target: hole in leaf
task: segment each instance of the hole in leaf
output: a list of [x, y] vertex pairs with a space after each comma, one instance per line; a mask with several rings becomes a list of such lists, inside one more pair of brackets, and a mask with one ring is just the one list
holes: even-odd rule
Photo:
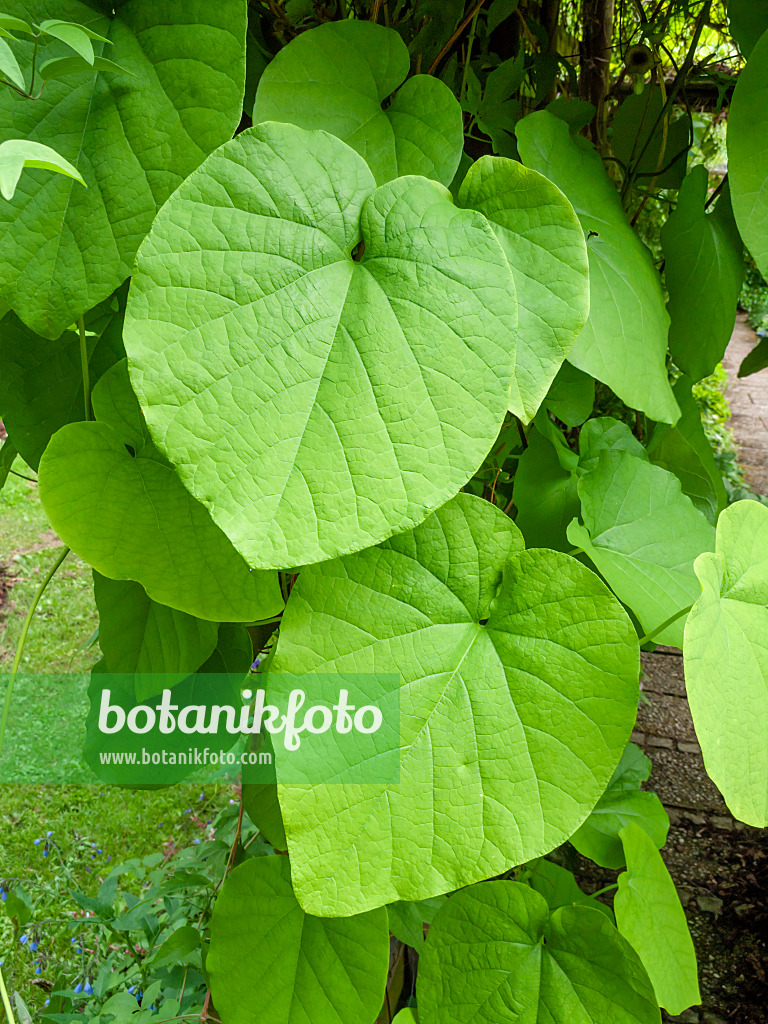
[[125, 447], [129, 454], [132, 458], [135, 458], [135, 450], [131, 445], [125, 444]]
[[484, 618], [479, 620], [479, 624], [483, 626], [484, 626], [488, 623], [489, 619], [490, 618]]
[[353, 249], [351, 254], [353, 261], [360, 262], [363, 256], [365, 248], [365, 243], [362, 239]]

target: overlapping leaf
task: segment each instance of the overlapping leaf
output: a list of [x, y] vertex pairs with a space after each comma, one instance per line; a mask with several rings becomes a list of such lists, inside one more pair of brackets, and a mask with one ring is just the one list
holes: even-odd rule
[[727, 11], [729, 27], [731, 34], [736, 41], [743, 56], [748, 58], [759, 39], [768, 28], [768, 0], [728, 0]]
[[669, 293], [668, 310], [671, 317], [669, 347], [676, 365], [695, 382], [711, 374], [722, 358], [732, 333], [744, 275], [743, 246], [734, 222], [727, 182], [713, 214], [705, 213], [709, 175], [704, 165], [697, 165], [688, 175], [680, 188], [677, 206], [662, 229], [661, 236], [665, 258], [665, 281]]
[[336, 137], [272, 122], [242, 133], [206, 161], [167, 202], [141, 249], [129, 299], [124, 337], [134, 383], [155, 441], [184, 481], [252, 566], [289, 568], [365, 547], [416, 524], [464, 485], [488, 452], [510, 404], [522, 415], [530, 396], [514, 374], [517, 309], [511, 270], [500, 244], [482, 214], [456, 209], [443, 187], [419, 177], [402, 178], [376, 189], [365, 161]]
[[[43, 337], [57, 338], [77, 317], [110, 294], [129, 275], [135, 253], [161, 204], [205, 155], [230, 137], [240, 119], [244, 80], [245, 0], [120, 0], [112, 5], [112, 14], [99, 14], [92, 4], [71, 0], [51, 4], [48, 0], [10, 0], [4, 10], [43, 22], [49, 13], [109, 38], [108, 56], [127, 71], [88, 68], [74, 76], [48, 81], [41, 96], [33, 102], [5, 88], [0, 92], [0, 141], [21, 138], [52, 147], [82, 174], [88, 188], [67, 177], [44, 170], [25, 172], [10, 203], [0, 203], [0, 290], [23, 321]], [[61, 41], [46, 35], [36, 45], [30, 37], [13, 41], [23, 71], [29, 69], [35, 44], [39, 64], [61, 55]], [[95, 51], [100, 55], [106, 44], [97, 41]]]
[[659, 85], [647, 85], [641, 94], [630, 93], [615, 113], [612, 130], [612, 148], [615, 156], [627, 170], [632, 168], [638, 176], [638, 185], [642, 190], [652, 184], [657, 188], [679, 188], [686, 171], [687, 154], [691, 143], [690, 118], [683, 114], [665, 125], [662, 114], [665, 98]]
[[654, 843], [645, 831], [633, 822], [621, 830], [620, 835], [626, 858], [627, 870], [618, 876], [618, 890], [614, 902], [617, 926], [639, 955], [649, 975], [659, 1004], [673, 1014], [679, 1014], [689, 1007], [701, 1001], [697, 976], [696, 955], [684, 912], [671, 877]]
[[718, 520], [716, 550], [700, 555], [694, 566], [703, 591], [686, 621], [684, 651], [687, 693], [707, 772], [721, 791], [732, 813], [739, 819], [757, 827], [768, 827], [768, 510], [754, 501], [739, 501], [723, 512]]
[[364, 157], [379, 185], [403, 175], [418, 174], [450, 185], [458, 166], [463, 144], [461, 107], [448, 87], [436, 77], [419, 74], [405, 81], [411, 65], [407, 47], [398, 33], [368, 21], [347, 20], [327, 23], [295, 37], [266, 67], [259, 82], [253, 114], [254, 124], [266, 121], [285, 121], [306, 129], [322, 129], [340, 138]]
[[267, 1019], [274, 1024], [355, 1024], [374, 1020], [383, 1003], [389, 960], [389, 936], [384, 908], [348, 918], [326, 919], [306, 915], [294, 896], [291, 884], [291, 867], [287, 857], [270, 856], [248, 859], [229, 875], [215, 904], [211, 929], [211, 945], [206, 964], [216, 1008], [230, 1024], [246, 1024]]
[[515, 373], [528, 399], [526, 411], [529, 419], [538, 408], [586, 321], [589, 309], [588, 262], [583, 232], [571, 205], [561, 191], [541, 174], [512, 160], [486, 156], [474, 163], [467, 174], [459, 191], [458, 205], [481, 211], [492, 225], [513, 269], [518, 302], [518, 338]]
[[[519, 531], [495, 506], [462, 493], [415, 530], [355, 555], [302, 570], [286, 610], [272, 669], [276, 672], [398, 671], [401, 675], [400, 782], [392, 785], [278, 786], [297, 893], [304, 908], [314, 913], [346, 914], [400, 899], [415, 900], [450, 891], [547, 852], [565, 839], [585, 818], [607, 784], [631, 730], [638, 700], [638, 659], [635, 632], [621, 607], [593, 573], [563, 553], [523, 549]], [[278, 784], [284, 768], [278, 753]]]
[[741, 236], [762, 274], [768, 277], [768, 30], [755, 45], [746, 67], [741, 73], [733, 95], [729, 113], [727, 138], [729, 177], [734, 216]]
[[534, 890], [517, 882], [491, 881], [468, 888], [452, 897], [433, 922], [419, 966], [419, 1024], [504, 1024], [577, 1021], [592, 1024], [658, 1024], [660, 1016], [651, 983], [635, 951], [605, 915], [589, 907], [567, 906], [550, 913], [545, 899]]
[[124, 360], [109, 371], [94, 389], [93, 401], [97, 422], [72, 423], [57, 431], [41, 460], [39, 476], [41, 498], [51, 524], [66, 543], [101, 574], [117, 580], [133, 580], [141, 584], [153, 600], [187, 614], [216, 621], [248, 621], [270, 617], [281, 610], [283, 603], [276, 573], [252, 571], [212, 520], [207, 510], [186, 491], [171, 468], [148, 440], [140, 409], [129, 387]]
[[648, 414], [653, 420], [673, 423], [680, 416], [668, 380], [665, 361], [669, 320], [664, 304], [661, 283], [650, 254], [626, 220], [618, 193], [603, 167], [600, 157], [584, 140], [570, 137], [567, 124], [543, 110], [524, 118], [515, 129], [523, 162], [544, 174], [562, 190], [572, 204], [588, 237], [591, 314], [568, 357], [573, 365], [608, 385], [625, 403]]
[[[85, 410], [79, 334], [76, 329], [67, 330], [55, 341], [42, 338], [31, 331], [11, 312], [0, 321], [0, 414], [20, 453], [30, 467], [37, 469], [42, 454], [54, 433], [65, 424], [83, 419]], [[108, 368], [125, 356], [122, 346], [122, 315], [116, 298], [104, 302], [86, 316], [86, 345], [89, 356], [89, 381], [91, 388]]]
[[[692, 563], [701, 553], [714, 548], [714, 528], [682, 491], [680, 481], [671, 473], [644, 460], [616, 452], [602, 451], [595, 469], [580, 479], [578, 488], [584, 526], [574, 521], [567, 530], [569, 541], [584, 550], [616, 594], [637, 616], [647, 633], [654, 631], [677, 613], [691, 606], [699, 591]], [[656, 642], [682, 646], [684, 618], [668, 626], [655, 637]]]
[[634, 743], [628, 745], [607, 788], [588, 818], [570, 838], [572, 845], [582, 854], [601, 866], [612, 869], [624, 867], [625, 855], [620, 836], [621, 830], [631, 824], [636, 824], [648, 835], [657, 848], [662, 848], [665, 844], [669, 827], [669, 818], [656, 793], [640, 790], [640, 783], [650, 778], [651, 762]]

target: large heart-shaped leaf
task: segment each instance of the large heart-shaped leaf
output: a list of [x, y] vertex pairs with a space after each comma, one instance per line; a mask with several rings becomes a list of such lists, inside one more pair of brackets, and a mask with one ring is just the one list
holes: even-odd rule
[[677, 206], [661, 230], [665, 259], [665, 280], [669, 295], [668, 308], [671, 320], [669, 346], [675, 364], [695, 382], [711, 374], [722, 358], [733, 330], [744, 274], [743, 246], [734, 222], [727, 182], [713, 214], [705, 213], [708, 185], [708, 173], [705, 166], [697, 165], [688, 175], [680, 188]]
[[129, 297], [124, 337], [134, 383], [156, 443], [175, 466], [184, 483], [253, 566], [288, 568], [366, 547], [419, 522], [466, 483], [495, 441], [510, 401], [522, 416], [525, 401], [521, 384], [514, 378], [516, 314], [513, 279], [505, 254], [483, 215], [457, 209], [444, 188], [423, 178], [405, 177], [376, 189], [364, 160], [336, 137], [273, 122], [242, 133], [207, 160], [166, 203], [141, 249]]
[[516, 375], [530, 399], [527, 410], [529, 418], [537, 410], [586, 321], [589, 310], [588, 262], [584, 234], [572, 207], [561, 191], [541, 174], [510, 159], [486, 156], [473, 164], [463, 181], [458, 197], [458, 205], [478, 210], [488, 218], [513, 268], [518, 300], [518, 340], [516, 356]]
[[[493, 504], [462, 493], [415, 530], [360, 553], [303, 570], [288, 603], [272, 668], [273, 672], [400, 672], [400, 779], [394, 785], [279, 785], [279, 791], [297, 895], [311, 913], [347, 914], [399, 899], [422, 899], [467, 885], [551, 850], [575, 830], [596, 803], [620, 757], [633, 724], [638, 698], [638, 650], [630, 620], [599, 579], [581, 564], [558, 551], [523, 550], [519, 530]], [[278, 784], [287, 761], [277, 753]], [[290, 677], [272, 686], [293, 686]]]
[[297, 36], [268, 64], [259, 82], [253, 113], [253, 123], [273, 120], [291, 123], [305, 129], [322, 129], [340, 138], [364, 157], [379, 185], [403, 175], [418, 174], [450, 185], [458, 166], [463, 146], [462, 111], [448, 86], [434, 76], [418, 75], [405, 81], [411, 65], [408, 50], [399, 33], [367, 21], [348, 20], [328, 23]]
[[253, 857], [236, 868], [226, 880], [214, 908], [211, 929], [211, 943], [206, 965], [216, 1008], [228, 1024], [253, 1024], [267, 1020], [272, 1024], [360, 1024], [374, 1021], [383, 1003], [389, 960], [389, 935], [385, 908], [342, 919], [324, 919], [305, 914], [292, 892], [290, 863], [286, 856]]
[[638, 953], [650, 977], [659, 1004], [673, 1014], [679, 1014], [689, 1007], [701, 1001], [697, 976], [696, 955], [684, 912], [672, 879], [653, 841], [643, 829], [633, 823], [621, 830], [620, 835], [626, 858], [627, 870], [618, 876], [618, 890], [614, 902], [617, 927]]
[[[107, 47], [109, 57], [126, 71], [89, 68], [85, 61], [81, 73], [47, 81], [43, 94], [33, 102], [7, 89], [0, 90], [0, 140], [22, 137], [48, 145], [74, 164], [89, 186], [44, 170], [25, 172], [10, 203], [0, 203], [0, 290], [20, 318], [44, 337], [55, 338], [82, 313], [106, 297], [129, 275], [135, 253], [161, 204], [208, 153], [231, 136], [240, 119], [244, 79], [246, 5], [245, 0], [116, 0], [104, 15], [80, 0], [10, 0], [5, 11], [41, 22], [49, 16], [78, 23], [108, 38], [111, 44], [94, 43], [98, 55]], [[36, 48], [38, 64], [61, 55], [61, 42], [45, 35], [39, 41], [15, 39], [14, 48], [26, 72]]]
[[[70, 423], [55, 434], [43, 455], [39, 473], [40, 496], [52, 526], [66, 543], [101, 574], [115, 580], [133, 580], [141, 584], [153, 600], [193, 616], [218, 621], [248, 621], [275, 616], [284, 606], [276, 573], [252, 571], [211, 518], [207, 510], [186, 491], [175, 473], [146, 438], [137, 401], [130, 393], [124, 361], [111, 369], [94, 389], [94, 410], [109, 421]], [[115, 392], [122, 397], [123, 419], [116, 416]]]
[[768, 827], [768, 570], [768, 509], [754, 501], [739, 501], [724, 511], [719, 518], [715, 553], [701, 554], [694, 566], [703, 591], [686, 621], [684, 651], [687, 693], [707, 772], [721, 791], [733, 815], [753, 826]]
[[656, 793], [640, 790], [640, 783], [650, 778], [651, 762], [636, 745], [629, 743], [608, 786], [589, 817], [570, 838], [572, 845], [583, 855], [603, 867], [614, 869], [624, 867], [625, 857], [620, 835], [622, 829], [631, 823], [636, 824], [648, 834], [657, 848], [664, 847], [669, 827], [669, 817]]
[[684, 114], [673, 120], [663, 118], [665, 98], [659, 85], [647, 85], [640, 94], [632, 92], [624, 99], [614, 116], [612, 130], [612, 147], [614, 156], [625, 168], [625, 175], [631, 168], [637, 175], [637, 183], [640, 188], [679, 188], [686, 172], [687, 153], [690, 147], [690, 118]]
[[754, 47], [746, 67], [741, 73], [732, 98], [729, 114], [727, 139], [729, 178], [734, 216], [742, 238], [764, 277], [768, 275], [768, 31], [765, 31]]
[[[582, 509], [583, 526], [574, 521], [567, 530], [568, 540], [583, 549], [620, 599], [633, 610], [647, 633], [654, 631], [677, 613], [691, 606], [699, 591], [692, 564], [699, 554], [714, 547], [714, 528], [682, 491], [680, 481], [671, 473], [644, 460], [618, 452], [602, 451], [594, 470], [581, 478], [578, 488]], [[656, 642], [682, 646], [684, 619], [670, 624], [655, 637]]]
[[666, 356], [669, 318], [665, 308], [660, 278], [649, 252], [627, 222], [617, 190], [606, 173], [599, 155], [583, 140], [570, 136], [567, 124], [544, 110], [525, 117], [516, 127], [519, 149], [524, 163], [549, 177], [570, 200], [588, 237], [590, 294], [590, 316], [568, 357], [575, 366], [606, 384], [627, 404], [646, 413], [655, 420], [673, 423], [680, 415], [667, 377]]
[[595, 909], [570, 905], [550, 913], [545, 899], [531, 888], [515, 882], [491, 881], [464, 890], [451, 898], [432, 924], [419, 965], [419, 1024], [561, 1024], [658, 1024], [660, 1016], [651, 983], [635, 951], [606, 916]]

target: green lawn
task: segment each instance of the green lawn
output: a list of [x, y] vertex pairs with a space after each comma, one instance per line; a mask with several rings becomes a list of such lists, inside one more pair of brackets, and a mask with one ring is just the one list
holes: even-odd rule
[[[42, 1007], [48, 989], [59, 975], [69, 985], [77, 975], [78, 959], [65, 922], [77, 908], [67, 891], [73, 887], [94, 896], [104, 875], [118, 862], [156, 852], [167, 853], [203, 836], [208, 823], [232, 795], [231, 787], [187, 785], [154, 792], [133, 792], [102, 786], [65, 784], [75, 778], [86, 778], [80, 756], [87, 700], [87, 672], [99, 656], [98, 643], [90, 643], [98, 623], [89, 568], [71, 554], [46, 590], [31, 626], [15, 688], [8, 734], [0, 758], [0, 779], [6, 778], [10, 762], [23, 778], [25, 764], [34, 778], [43, 761], [46, 777], [60, 782], [56, 785], [0, 784], [0, 881], [18, 879], [33, 899], [41, 899], [45, 918], [36, 953], [20, 941], [0, 901], [0, 958], [10, 991], [18, 990], [31, 1009]], [[0, 679], [9, 672], [24, 617], [40, 582], [61, 552], [61, 543], [49, 528], [34, 485], [12, 474], [0, 496], [0, 594], [7, 591], [0, 601]], [[48, 831], [55, 846], [43, 855]], [[34, 476], [18, 461], [14, 469]], [[4, 680], [0, 682], [0, 702], [5, 694]]]

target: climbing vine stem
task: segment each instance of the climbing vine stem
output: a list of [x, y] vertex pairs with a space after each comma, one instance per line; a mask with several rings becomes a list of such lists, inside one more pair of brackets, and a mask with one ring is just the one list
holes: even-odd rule
[[17, 645], [6, 692], [2, 715], [0, 722], [0, 752], [2, 752], [3, 744], [15, 680], [21, 660], [27, 636], [37, 607], [48, 585], [70, 552], [70, 548], [65, 547], [62, 552], [56, 560], [37, 590], [23, 623], [21, 633]]

